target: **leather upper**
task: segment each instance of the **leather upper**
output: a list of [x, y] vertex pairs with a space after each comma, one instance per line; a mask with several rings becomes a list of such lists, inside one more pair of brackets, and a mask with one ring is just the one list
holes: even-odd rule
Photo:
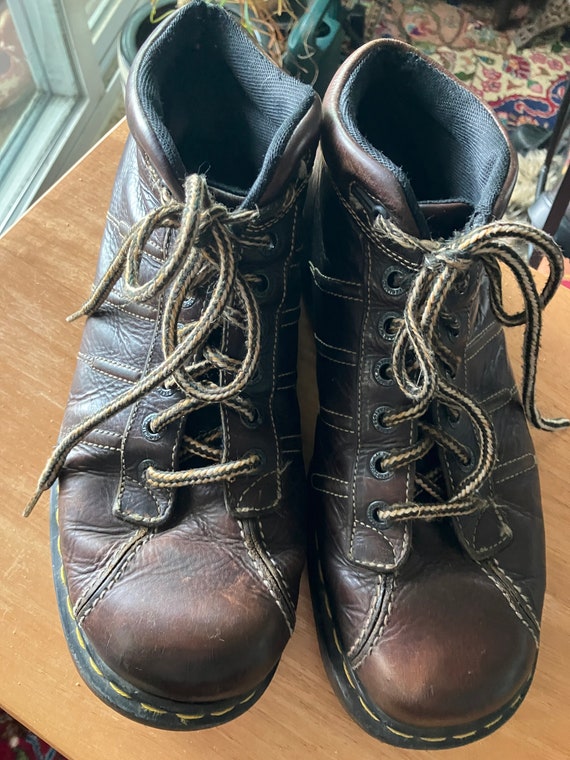
[[[59, 526], [61, 551], [73, 614], [91, 646], [114, 673], [151, 695], [187, 702], [206, 702], [235, 697], [255, 688], [273, 670], [294, 627], [299, 580], [304, 560], [305, 525], [304, 482], [296, 388], [296, 354], [300, 291], [300, 254], [299, 217], [303, 196], [302, 188], [312, 161], [320, 122], [320, 104], [307, 88], [298, 84], [301, 111], [275, 149], [271, 166], [262, 165], [255, 234], [235, 229], [233, 258], [242, 278], [249, 278], [261, 318], [261, 348], [256, 370], [243, 395], [258, 413], [253, 421], [245, 420], [238, 410], [216, 404], [176, 420], [156, 434], [148, 422], [185, 397], [178, 385], [160, 385], [86, 434], [69, 455], [59, 478]], [[153, 46], [167, 43], [160, 66], [183, 59], [189, 44], [187, 28], [200, 45], [216, 35], [237, 35], [232, 44], [243, 53], [243, 65], [252, 67], [252, 89], [265, 75], [283, 77], [221, 10], [197, 2], [183, 12], [142, 50], [131, 74], [127, 107], [131, 133], [116, 178], [95, 279], [97, 283], [113, 261], [127, 233], [139, 220], [173, 199], [181, 200], [181, 166], [172, 166], [163, 148], [170, 113], [159, 126], [151, 121], [138, 71], [154, 76]], [[87, 320], [60, 438], [149, 373], [165, 358], [159, 329], [169, 288], [140, 303], [126, 297], [122, 278], [96, 313]], [[255, 473], [179, 489], [150, 487], [145, 476], [149, 466], [173, 473], [188, 467], [179, 460], [185, 436], [206, 433], [215, 422], [221, 427], [222, 462], [238, 460], [254, 450], [262, 463]], [[149, 282], [170, 258], [179, 233], [174, 228], [157, 227], [145, 245], [139, 268], [140, 283]], [[190, 283], [177, 329], [194, 324], [210, 298], [207, 284], [194, 289]], [[219, 347], [238, 362], [243, 357], [243, 333], [237, 320], [220, 323]], [[210, 197], [235, 206], [244, 202], [243, 196], [212, 184]], [[258, 141], [254, 125], [241, 140]], [[207, 466], [207, 461], [194, 461], [193, 467]]]
[[[486, 508], [469, 515], [444, 519], [379, 523], [374, 516], [374, 506], [408, 502], [417, 496], [416, 463], [385, 473], [374, 470], [379, 455], [412, 446], [419, 438], [418, 420], [383, 427], [382, 413], [406, 408], [410, 403], [392, 377], [393, 320], [401, 320], [424, 255], [384, 233], [379, 216], [407, 235], [441, 237], [501, 216], [517, 172], [514, 155], [501, 128], [484, 106], [435, 65], [402, 43], [382, 40], [359, 49], [340, 70], [326, 95], [321, 150], [314, 176], [315, 197], [312, 272], [312, 304], [317, 352], [320, 407], [310, 481], [321, 568], [335, 633], [364, 693], [390, 718], [412, 726], [452, 726], [479, 720], [504, 706], [520, 692], [531, 675], [535, 662], [544, 587], [544, 545], [538, 476], [533, 448], [506, 353], [503, 331], [490, 309], [487, 278], [480, 264], [473, 262], [463, 283], [448, 294], [443, 310], [454, 318], [452, 331], [442, 320], [436, 327], [437, 337], [454, 358], [452, 377], [441, 362], [438, 371], [485, 409], [493, 423], [498, 455], [491, 476], [478, 490]], [[491, 197], [423, 197], [403, 173], [420, 176], [423, 164], [412, 144], [406, 164], [406, 143], [394, 143], [397, 154], [358, 130], [366, 119], [366, 97], [382, 106], [385, 120], [390, 126], [389, 102], [398, 114], [405, 106], [386, 100], [383, 57], [390, 61], [391, 79], [405, 81], [401, 98], [408, 101], [405, 133], [422, 144], [422, 108], [430, 94], [419, 96], [429, 80], [449, 89], [449, 100], [467, 98], [471, 118], [498, 153], [487, 161], [504, 168]], [[452, 415], [444, 404], [434, 399], [425, 418], [476, 454], [478, 441], [466, 414]], [[449, 498], [455, 493], [469, 472], [448, 449], [436, 445], [429, 455], [430, 466], [442, 469]], [[438, 153], [438, 131], [433, 127], [431, 150]], [[460, 165], [457, 172], [477, 174], [474, 167]], [[394, 121], [391, 129], [404, 131], [403, 122]]]

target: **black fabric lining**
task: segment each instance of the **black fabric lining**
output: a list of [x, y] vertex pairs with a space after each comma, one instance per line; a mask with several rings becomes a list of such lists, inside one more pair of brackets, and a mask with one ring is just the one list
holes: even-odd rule
[[143, 110], [167, 157], [180, 179], [192, 172], [206, 173], [211, 184], [238, 195], [257, 195], [283, 151], [293, 131], [310, 107], [315, 97], [312, 88], [294, 81], [269, 61], [228, 13], [218, 6], [196, 1], [184, 7], [147, 50], [138, 70], [137, 89]]
[[474, 211], [469, 224], [476, 225], [488, 219], [509, 170], [509, 152], [505, 137], [491, 115], [475, 96], [412, 51], [403, 53], [401, 48], [387, 46], [373, 49], [354, 70], [341, 97], [340, 108], [348, 130], [362, 148], [394, 173], [402, 187], [411, 210], [422, 232], [426, 232], [426, 220], [418, 206], [418, 202], [464, 203]]

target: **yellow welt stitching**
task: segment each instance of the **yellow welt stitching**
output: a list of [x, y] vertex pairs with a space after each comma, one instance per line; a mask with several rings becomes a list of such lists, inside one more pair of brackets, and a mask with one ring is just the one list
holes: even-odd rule
[[509, 709], [513, 708], [514, 707], [521, 701], [522, 701], [522, 695], [519, 694], [513, 702], [509, 705]]
[[467, 733], [459, 735], [454, 735], [450, 738], [459, 740], [467, 738], [475, 735], [478, 731], [474, 730]]
[[435, 738], [429, 737], [425, 737], [421, 736], [423, 737], [419, 737], [422, 741], [435, 743], [439, 742], [443, 742], [447, 740], [447, 737], [441, 737]]
[[409, 739], [414, 739], [415, 737], [411, 735], [406, 734], [397, 730], [393, 728], [389, 725], [385, 723], [385, 727], [391, 732], [401, 737]]
[[166, 711], [152, 707], [152, 706], [141, 702], [140, 704], [142, 708], [149, 712], [151, 712], [157, 714], [167, 714]]
[[248, 702], [252, 699], [253, 699], [256, 693], [256, 690], [254, 690], [254, 691], [238, 703], [240, 704], [244, 704]]
[[74, 616], [70, 598], [68, 594], [66, 598], [67, 607], [69, 614], [72, 619], [74, 619]]
[[379, 721], [378, 717], [372, 713], [362, 698], [362, 697], [359, 696], [359, 700], [362, 706], [365, 710], [374, 720]]
[[61, 547], [61, 536], [62, 535], [58, 534], [57, 541], [57, 547], [58, 553], [60, 557], [62, 556]]
[[178, 717], [181, 721], [192, 720], [196, 720], [203, 719], [206, 715], [203, 713], [195, 715], [191, 715], [183, 714], [176, 713], [176, 717]]
[[61, 566], [60, 569], [60, 579], [61, 583], [65, 585], [66, 584], [64, 568], [62, 564]]
[[493, 726], [499, 722], [503, 717], [503, 715], [501, 715], [492, 721], [484, 725], [484, 728], [487, 729]]
[[210, 714], [217, 717], [222, 716], [230, 712], [235, 709], [235, 705], [220, 711], [212, 711]]
[[322, 568], [320, 562], [318, 564], [318, 573], [320, 582], [324, 585], [324, 578]]
[[326, 611], [328, 615], [329, 619], [333, 620], [332, 619], [332, 615], [330, 606], [328, 598], [328, 594], [324, 593], [324, 599]]
[[333, 631], [333, 636], [334, 642], [338, 651], [342, 654], [342, 650], [338, 638], [336, 631], [337, 630], [333, 628], [332, 633]]
[[131, 697], [130, 696], [111, 681], [108, 681], [108, 683], [114, 691], [120, 695], [121, 696], [127, 699], [131, 699]]
[[76, 637], [82, 649], [86, 650], [86, 646], [83, 638], [77, 625], [75, 629]]
[[343, 668], [345, 675], [351, 686], [354, 690], [356, 688], [354, 682], [350, 673], [347, 666], [346, 662], [343, 660]]
[[103, 676], [103, 674], [94, 661], [90, 655], [89, 657], [89, 662], [90, 666], [99, 676]]

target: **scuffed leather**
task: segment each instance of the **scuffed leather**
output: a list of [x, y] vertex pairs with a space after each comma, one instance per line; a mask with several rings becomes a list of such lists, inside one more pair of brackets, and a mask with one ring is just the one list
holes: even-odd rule
[[[182, 397], [178, 390], [156, 389], [88, 434], [70, 454], [59, 479], [59, 525], [63, 562], [73, 613], [90, 645], [115, 674], [152, 695], [185, 702], [214, 701], [239, 695], [257, 686], [273, 670], [293, 629], [300, 574], [304, 563], [305, 525], [304, 480], [296, 389], [297, 320], [299, 315], [301, 247], [298, 222], [303, 196], [281, 214], [284, 183], [271, 204], [263, 204], [259, 210], [277, 244], [270, 252], [244, 247], [236, 253], [242, 272], [263, 272], [271, 286], [258, 298], [262, 323], [262, 345], [258, 371], [246, 391], [261, 414], [259, 427], [249, 429], [236, 412], [223, 410], [225, 456], [239, 458], [252, 449], [262, 449], [267, 459], [262, 474], [236, 480], [228, 485], [216, 484], [179, 489], [152, 489], [145, 484], [144, 471], [150, 462], [164, 470], [176, 470], [185, 420], [171, 424], [156, 441], [146, 438], [143, 431], [146, 416], [169, 407]], [[122, 296], [120, 280], [103, 306], [87, 321], [61, 435], [110, 401], [163, 359], [159, 331], [164, 295], [144, 304], [132, 304]], [[112, 260], [129, 228], [170, 195], [172, 177], [164, 176], [163, 155], [152, 156], [130, 136], [119, 166], [97, 267], [97, 282]], [[294, 134], [292, 157], [285, 150], [286, 180], [294, 179], [311, 159], [319, 131], [318, 103]], [[145, 248], [141, 268], [141, 281], [150, 278], [170, 251], [175, 232], [155, 231]], [[129, 111], [129, 122], [138, 136], [146, 131], [140, 111]], [[189, 302], [181, 315], [183, 325], [191, 321], [200, 304]]]
[[[377, 407], [406, 408], [407, 400], [394, 382], [379, 380], [375, 369], [390, 363], [391, 341], [377, 329], [386, 315], [401, 317], [410, 286], [397, 293], [386, 287], [386, 273], [394, 268], [413, 278], [421, 262], [421, 253], [407, 253], [394, 240], [384, 238], [368, 207], [378, 203], [402, 231], [418, 236], [418, 228], [397, 179], [360, 148], [344, 125], [338, 103], [350, 74], [366, 54], [356, 53], [333, 81], [325, 99], [323, 136], [313, 189], [312, 313], [315, 332], [320, 406], [310, 481], [320, 567], [336, 639], [369, 701], [394, 720], [413, 727], [445, 727], [477, 721], [508, 704], [522, 690], [532, 674], [536, 657], [545, 580], [544, 543], [538, 475], [533, 447], [507, 357], [502, 329], [490, 310], [487, 279], [479, 265], [473, 265], [463, 292], [451, 291], [445, 309], [459, 319], [459, 335], [452, 335], [440, 324], [437, 335], [457, 358], [458, 370], [453, 382], [484, 407], [493, 421], [498, 447], [497, 465], [479, 493], [490, 504], [483, 512], [449, 520], [397, 522], [384, 527], [373, 520], [367, 509], [371, 501], [403, 502], [414, 497], [414, 466], [399, 469], [385, 481], [372, 476], [369, 463], [375, 452], [411, 445], [417, 434], [415, 422], [378, 430], [371, 421]], [[435, 234], [467, 213], [460, 203], [420, 204]], [[470, 448], [477, 446], [472, 429], [463, 419], [454, 422], [435, 401], [430, 412], [437, 424]], [[516, 175], [516, 160], [505, 135], [504, 150], [510, 159], [491, 216], [501, 217]], [[451, 456], [439, 456], [451, 492], [466, 474]]]

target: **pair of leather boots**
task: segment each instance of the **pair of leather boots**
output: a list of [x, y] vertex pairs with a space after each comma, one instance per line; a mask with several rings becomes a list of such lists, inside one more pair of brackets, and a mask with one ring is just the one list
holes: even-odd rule
[[[197, 729], [220, 724], [246, 711], [266, 689], [294, 626], [299, 583], [309, 537], [309, 573], [320, 644], [329, 678], [349, 713], [368, 733], [396, 745], [420, 748], [455, 746], [482, 737], [502, 724], [522, 701], [535, 669], [545, 577], [542, 517], [535, 457], [525, 418], [545, 429], [564, 423], [541, 418], [533, 399], [541, 313], [561, 277], [561, 255], [546, 235], [527, 227], [494, 221], [503, 214], [515, 177], [515, 157], [494, 115], [457, 81], [413, 49], [394, 40], [368, 43], [338, 70], [322, 105], [312, 89], [279, 71], [222, 8], [196, 1], [177, 12], [144, 46], [132, 67], [126, 95], [130, 132], [114, 188], [92, 296], [76, 316], [88, 316], [60, 439], [33, 498], [52, 486], [52, 538], [54, 574], [62, 622], [77, 668], [98, 697], [131, 718], [167, 729]], [[310, 277], [307, 299], [315, 330], [320, 408], [307, 494], [296, 389], [297, 340], [302, 285]], [[509, 368], [501, 325], [526, 324], [522, 402]], [[532, 243], [550, 259], [552, 275], [540, 293], [514, 243]], [[508, 314], [502, 302], [502, 269], [512, 271], [525, 299], [522, 313]]]

